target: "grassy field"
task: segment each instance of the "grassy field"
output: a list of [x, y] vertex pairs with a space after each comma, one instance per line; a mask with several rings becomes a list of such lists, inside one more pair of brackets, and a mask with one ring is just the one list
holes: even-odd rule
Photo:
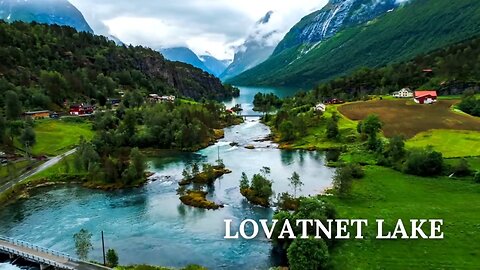
[[[320, 125], [309, 129], [307, 136], [306, 136], [295, 141], [291, 146], [292, 148], [297, 149], [307, 149], [311, 148], [322, 149], [328, 149], [340, 147], [344, 145], [344, 142], [338, 142], [327, 139], [325, 135], [326, 127], [326, 121], [322, 121]], [[328, 106], [326, 111], [323, 116], [326, 120], [327, 119], [331, 118], [332, 114], [335, 113], [340, 117], [338, 124], [340, 132], [343, 138], [351, 134], [354, 134], [356, 129], [357, 123], [345, 117], [338, 112], [338, 106], [334, 106]]]
[[[453, 180], [446, 178], [425, 178], [410, 176], [382, 167], [371, 166], [366, 168], [366, 177], [354, 183], [351, 196], [346, 199], [339, 199], [335, 197], [328, 197], [336, 206], [340, 217], [368, 219], [370, 224], [364, 233], [366, 240], [348, 240], [342, 243], [333, 253], [334, 269], [480, 269], [480, 236], [479, 232], [480, 216], [480, 204], [472, 203], [477, 201], [480, 196], [480, 184], [476, 184], [469, 180]], [[439, 218], [445, 220], [442, 229], [446, 237], [441, 240], [378, 240], [374, 239], [376, 235], [375, 219], [385, 219], [387, 224], [383, 227], [392, 231], [397, 219], [409, 220], [416, 218]]]
[[437, 104], [431, 105], [426, 105], [414, 104], [413, 102], [404, 100], [380, 100], [378, 101], [356, 102], [343, 105], [338, 108], [341, 113], [352, 120], [361, 120], [370, 114], [377, 114], [384, 123], [383, 131], [385, 136], [390, 137], [398, 134], [402, 134], [408, 138], [412, 138], [419, 133], [434, 129], [465, 130], [471, 130], [480, 131], [480, 118], [477, 118], [453, 112], [450, 108], [458, 101], [454, 100], [440, 100]]
[[54, 156], [69, 150], [79, 143], [79, 140], [82, 135], [87, 140], [93, 138], [94, 133], [92, 130], [90, 123], [77, 123], [65, 122], [61, 120], [49, 120], [43, 120], [35, 122], [36, 143], [32, 150], [33, 155], [43, 155]]
[[407, 141], [406, 146], [410, 148], [413, 147], [424, 147], [430, 145], [436, 150], [443, 153], [446, 158], [455, 157], [480, 156], [480, 132], [472, 131], [450, 130], [432, 130], [430, 131], [420, 133], [411, 139]]

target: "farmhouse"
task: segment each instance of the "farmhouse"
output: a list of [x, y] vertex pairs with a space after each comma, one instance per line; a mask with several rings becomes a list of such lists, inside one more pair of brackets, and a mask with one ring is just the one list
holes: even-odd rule
[[80, 104], [70, 105], [69, 115], [75, 115], [79, 116], [82, 115], [86, 115], [93, 114], [94, 110], [93, 106]]
[[50, 116], [50, 112], [46, 110], [41, 110], [43, 111], [35, 111], [25, 112], [24, 115], [25, 117], [29, 117], [33, 119], [37, 119], [48, 118]]
[[414, 101], [419, 104], [431, 104], [436, 102], [437, 100], [437, 91], [433, 90], [428, 90], [430, 91], [415, 91], [415, 96]]
[[314, 111], [317, 112], [322, 112], [322, 113], [326, 111], [326, 105], [324, 103], [320, 103], [318, 104], [314, 107]]
[[152, 103], [167, 102], [174, 102], [176, 98], [176, 97], [172, 95], [168, 96], [160, 96], [157, 94], [149, 94], [148, 97], [148, 101]]
[[328, 99], [324, 101], [324, 104], [342, 104], [346, 102], [340, 99], [334, 98], [330, 98], [332, 99]]
[[396, 98], [412, 98], [414, 95], [413, 91], [412, 91], [408, 88], [404, 88], [398, 91], [393, 93], [392, 96]]

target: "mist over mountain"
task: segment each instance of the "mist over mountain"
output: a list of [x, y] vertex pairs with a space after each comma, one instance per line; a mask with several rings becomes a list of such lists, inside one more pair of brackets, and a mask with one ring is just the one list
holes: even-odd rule
[[321, 82], [347, 74], [362, 67], [379, 67], [395, 62], [409, 60], [420, 54], [424, 54], [480, 34], [480, 2], [473, 0], [460, 0], [456, 1], [440, 0], [381, 1], [375, 0], [333, 0], [323, 8], [305, 17], [293, 27], [277, 47], [271, 57], [254, 68], [226, 81], [238, 85], [254, 85], [312, 87]]
[[268, 25], [274, 13], [273, 11], [269, 11], [261, 19], [257, 21], [251, 32], [243, 44], [239, 46], [235, 49], [235, 53], [233, 61], [223, 73], [219, 76], [225, 80], [233, 77], [243, 72], [244, 71], [252, 68], [266, 60], [272, 53], [279, 39], [278, 36], [280, 34], [277, 30], [273, 29]]
[[8, 22], [18, 21], [43, 23], [50, 24], [55, 24], [74, 27], [78, 31], [93, 33], [93, 31], [86, 21], [81, 12], [67, 0], [2, 0], [0, 3], [0, 18]]

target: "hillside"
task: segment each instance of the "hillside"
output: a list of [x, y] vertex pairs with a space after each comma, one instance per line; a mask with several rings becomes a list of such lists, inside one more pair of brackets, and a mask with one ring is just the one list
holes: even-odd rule
[[350, 73], [360, 67], [380, 67], [390, 63], [411, 59], [417, 55], [431, 51], [472, 37], [480, 33], [480, 2], [472, 0], [449, 1], [445, 0], [414, 0], [409, 3], [365, 24], [347, 28], [339, 32], [329, 39], [319, 44], [301, 57], [296, 58], [302, 49], [302, 45], [285, 49], [258, 66], [235, 77], [227, 82], [239, 85], [270, 85], [311, 87], [323, 81]]
[[370, 94], [390, 94], [404, 87], [408, 87], [412, 89], [437, 89], [440, 95], [462, 95], [466, 89], [477, 89], [480, 84], [480, 62], [478, 58], [480, 54], [480, 37], [477, 37], [442, 48], [426, 54], [419, 55], [411, 60], [393, 64], [380, 68], [361, 68], [346, 76], [339, 77], [321, 84], [317, 86], [313, 92], [318, 97], [339, 97], [343, 99], [359, 99]]
[[26, 109], [48, 109], [55, 105], [63, 106], [64, 101], [89, 101], [93, 98], [102, 103], [109, 97], [115, 96], [120, 91], [129, 91], [138, 96], [151, 93], [180, 95], [197, 99], [206, 98], [219, 99], [232, 96], [233, 90], [223, 86], [219, 79], [187, 64], [166, 61], [161, 54], [148, 48], [116, 46], [113, 41], [108, 41], [105, 37], [77, 31], [71, 27], [30, 24], [19, 22], [10, 23], [0, 22], [0, 92], [3, 100], [5, 91], [15, 90]]

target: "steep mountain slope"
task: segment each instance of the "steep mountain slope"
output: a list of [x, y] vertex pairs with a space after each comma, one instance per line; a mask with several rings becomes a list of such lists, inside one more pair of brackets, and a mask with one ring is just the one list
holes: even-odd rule
[[304, 45], [304, 52], [323, 41], [333, 36], [340, 30], [347, 27], [364, 23], [385, 13], [391, 11], [399, 5], [397, 0], [387, 0], [383, 1], [373, 0], [332, 0], [323, 8], [305, 17], [290, 30], [284, 38], [278, 45], [274, 51], [274, 55], [278, 54], [287, 49], [300, 45]]
[[8, 22], [18, 21], [31, 22], [35, 21], [39, 23], [54, 24], [70, 26], [80, 31], [93, 33], [93, 31], [88, 24], [79, 10], [67, 0], [4, 0], [0, 2], [0, 18]]
[[264, 31], [264, 27], [269, 23], [273, 12], [270, 11], [256, 23], [251, 33], [242, 45], [236, 48], [233, 62], [228, 67], [220, 77], [224, 80], [228, 79], [237, 75], [244, 71], [252, 68], [266, 60], [272, 53], [276, 44], [273, 44], [269, 39], [276, 34], [276, 30], [270, 31]]
[[377, 94], [389, 94], [402, 88], [407, 87], [414, 89], [436, 89], [440, 95], [462, 95], [466, 89], [477, 89], [480, 85], [480, 62], [478, 58], [480, 54], [480, 37], [476, 37], [459, 43], [430, 52], [426, 54], [418, 55], [411, 60], [397, 63], [380, 68], [362, 68], [346, 76], [339, 77], [319, 85], [312, 92], [316, 99], [334, 97], [338, 97], [345, 100], [352, 99], [358, 100], [362, 98], [366, 95]]
[[167, 59], [171, 61], [176, 61], [186, 63], [210, 73], [212, 73], [211, 72], [193, 51], [186, 47], [173, 47], [175, 48], [170, 48], [160, 49], [161, 54]]
[[216, 58], [210, 55], [202, 55], [198, 57], [200, 58], [200, 59], [204, 64], [210, 73], [218, 77], [219, 75], [223, 73], [228, 66], [230, 62], [231, 61], [225, 60], [219, 60]]
[[460, 0], [456, 1], [442, 0], [411, 0], [410, 3], [378, 17], [376, 19], [360, 25], [347, 27], [331, 37], [305, 52], [303, 44], [299, 45], [289, 42], [283, 42], [294, 47], [283, 46], [277, 50], [276, 54], [260, 65], [228, 81], [237, 84], [283, 85], [309, 87], [313, 86], [319, 82], [341, 75], [347, 74], [362, 66], [371, 67], [378, 67], [393, 62], [411, 59], [419, 54], [431, 51], [480, 34], [480, 2], [475, 0]]
[[25, 107], [47, 109], [52, 103], [62, 107], [65, 100], [80, 101], [93, 99], [105, 102], [106, 98], [115, 96], [118, 89], [130, 94], [134, 103], [149, 93], [170, 94], [195, 98], [223, 99], [233, 96], [235, 88], [224, 87], [218, 78], [188, 64], [168, 61], [159, 53], [147, 48], [117, 46], [105, 37], [77, 31], [71, 27], [40, 24], [30, 24], [19, 22], [11, 24], [0, 21], [0, 81], [1, 105], [5, 91], [16, 89]]

